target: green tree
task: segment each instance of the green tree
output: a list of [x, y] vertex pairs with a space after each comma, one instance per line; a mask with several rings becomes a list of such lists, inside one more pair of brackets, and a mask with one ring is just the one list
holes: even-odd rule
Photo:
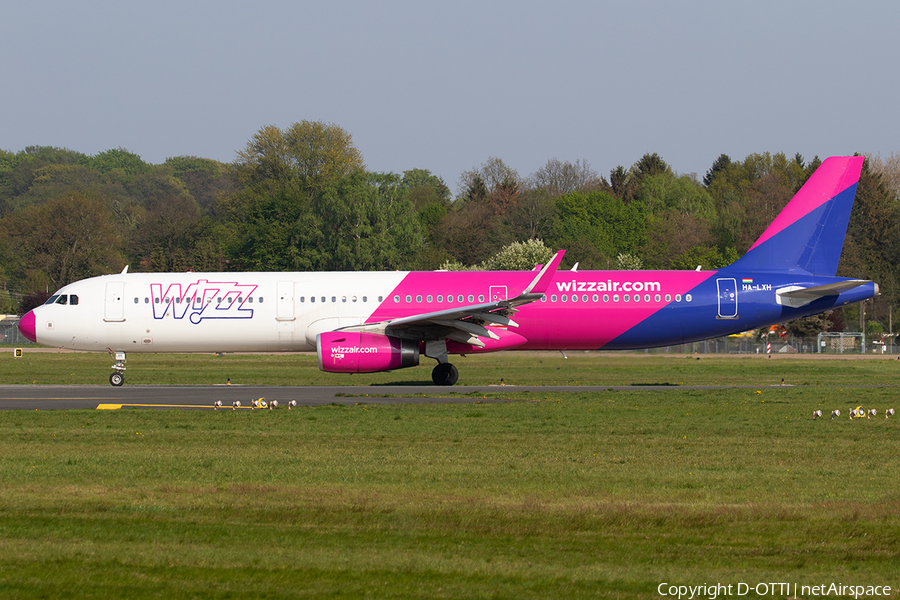
[[239, 151], [233, 166], [236, 179], [239, 185], [246, 187], [296, 180], [309, 189], [320, 189], [326, 184], [365, 168], [361, 154], [353, 144], [351, 135], [339, 126], [320, 122], [302, 121], [282, 130], [274, 126], [263, 127], [251, 139], [243, 150]]
[[[498, 187], [503, 186], [509, 187], [513, 185], [519, 188], [523, 187], [521, 179], [517, 171], [506, 165], [503, 160], [495, 157], [490, 157], [479, 167], [463, 172], [460, 176], [457, 187], [461, 196], [466, 197], [471, 197], [470, 192], [474, 189], [482, 187], [486, 190], [487, 195], [493, 194]], [[482, 183], [476, 183], [479, 178]]]
[[112, 171], [118, 171], [122, 173], [127, 177], [132, 177], [149, 172], [153, 166], [143, 161], [140, 156], [123, 148], [104, 151], [92, 156], [82, 158], [79, 163], [87, 166], [92, 169], [105, 173]]
[[538, 264], [547, 264], [554, 256], [553, 250], [545, 246], [543, 241], [538, 239], [530, 239], [523, 242], [514, 242], [502, 248], [495, 254], [483, 262], [481, 266], [481, 270], [500, 270], [507, 271], [530, 270]]
[[644, 204], [650, 214], [657, 214], [669, 210], [691, 215], [704, 219], [712, 219], [715, 214], [714, 200], [703, 186], [688, 176], [676, 177], [669, 173], [663, 173], [646, 176], [641, 184], [638, 200]]
[[898, 282], [898, 265], [900, 261], [900, 208], [882, 179], [881, 175], [870, 170], [869, 163], [865, 160], [857, 188], [855, 201], [849, 222], [844, 251], [837, 275], [872, 279], [879, 284], [881, 295], [873, 299], [870, 313], [874, 319], [889, 322], [888, 313], [900, 300], [900, 286]]
[[322, 248], [325, 235], [308, 190], [303, 189], [298, 181], [272, 186], [272, 190], [246, 189], [233, 196], [220, 199], [217, 203], [216, 213], [221, 214], [226, 258], [232, 269], [255, 271], [277, 270], [282, 271], [299, 271], [316, 270], [323, 265]]
[[703, 180], [704, 185], [708, 187], [715, 178], [718, 173], [727, 169], [731, 164], [731, 159], [728, 155], [723, 153], [716, 159], [711, 167], [707, 172]]
[[579, 261], [583, 268], [606, 268], [612, 258], [620, 254], [637, 254], [647, 240], [645, 207], [640, 203], [625, 204], [623, 200], [607, 193], [599, 192], [565, 194], [556, 201], [558, 214], [550, 247], [569, 249], [565, 260], [569, 264]]
[[323, 244], [324, 270], [386, 270], [407, 268], [414, 262], [423, 242], [421, 226], [407, 195], [407, 191], [397, 175], [357, 172], [325, 185], [316, 202], [317, 213], [321, 216], [322, 228], [328, 232]]
[[164, 164], [173, 177], [177, 178], [185, 187], [204, 213], [211, 214], [217, 198], [224, 195], [233, 194], [235, 190], [228, 166], [223, 163], [214, 160], [190, 156], [168, 157]]
[[122, 269], [124, 263], [119, 252], [121, 237], [112, 212], [102, 201], [74, 194], [47, 201], [44, 205], [28, 207], [18, 219], [17, 234], [21, 240], [29, 270], [46, 274], [52, 287], [57, 288], [83, 278], [116, 272]]
[[478, 264], [469, 266], [456, 260], [447, 260], [440, 266], [440, 270], [463, 271], [482, 271], [487, 270], [510, 271], [533, 270], [537, 264], [545, 264], [553, 258], [555, 252], [544, 245], [543, 241], [538, 239], [531, 239], [524, 242], [514, 242], [503, 247], [494, 254]]
[[566, 193], [578, 191], [589, 191], [608, 188], [608, 183], [584, 160], [577, 160], [573, 163], [552, 158], [537, 171], [529, 177], [527, 183], [529, 188], [545, 190], [550, 196], [557, 197]]

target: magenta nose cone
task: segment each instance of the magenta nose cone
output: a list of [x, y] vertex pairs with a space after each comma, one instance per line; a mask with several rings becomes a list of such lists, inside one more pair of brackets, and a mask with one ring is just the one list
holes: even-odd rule
[[33, 311], [28, 311], [21, 319], [18, 324], [19, 331], [28, 339], [33, 342], [36, 342], [36, 318]]

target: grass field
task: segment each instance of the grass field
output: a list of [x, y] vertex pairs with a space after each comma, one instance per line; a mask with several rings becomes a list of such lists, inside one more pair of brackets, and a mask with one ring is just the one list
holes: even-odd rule
[[[897, 360], [804, 360], [573, 355], [504, 355], [459, 361], [472, 381], [492, 382], [500, 377], [523, 383], [639, 384], [633, 391], [586, 393], [496, 393], [507, 402], [452, 405], [337, 405], [277, 411], [12, 411], [0, 413], [0, 598], [660, 598], [657, 586], [781, 582], [802, 585], [888, 585], [900, 588], [900, 420], [882, 418], [885, 407], [899, 406], [896, 387], [850, 387], [861, 384], [896, 384]], [[307, 357], [236, 357], [129, 357], [129, 382], [215, 381], [232, 372], [240, 379], [293, 376], [314, 383], [420, 381], [417, 369], [371, 376], [319, 380]], [[105, 356], [32, 354], [2, 362], [3, 383], [34, 373], [45, 383], [91, 379], [111, 365]], [[682, 390], [678, 384], [759, 384], [759, 389]], [[880, 411], [876, 420], [849, 421], [846, 409], [857, 404]], [[765, 387], [782, 379], [824, 387]], [[672, 384], [666, 392], [640, 389], [646, 383]], [[827, 418], [834, 407], [843, 411], [841, 419]], [[814, 409], [822, 409], [824, 419], [811, 420]]]
[[[780, 356], [770, 359], [755, 355], [744, 356], [569, 352], [567, 359], [557, 352], [508, 352], [495, 354], [452, 357], [460, 372], [459, 385], [498, 384], [502, 378], [506, 383], [522, 385], [778, 385], [783, 378], [788, 384], [805, 385], [881, 384], [900, 385], [900, 361], [896, 357], [848, 355], [841, 357], [821, 359], [813, 355]], [[316, 368], [316, 356], [307, 354], [248, 355], [244, 354], [212, 355], [128, 354], [126, 384], [221, 384], [230, 379], [235, 384], [308, 385], [350, 385], [431, 384], [431, 371], [435, 361], [423, 357], [421, 366], [385, 373], [363, 374], [323, 373]], [[12, 349], [6, 354], [0, 353], [0, 384], [107, 384], [113, 361], [104, 353], [49, 353], [26, 350], [23, 358], [14, 359]]]

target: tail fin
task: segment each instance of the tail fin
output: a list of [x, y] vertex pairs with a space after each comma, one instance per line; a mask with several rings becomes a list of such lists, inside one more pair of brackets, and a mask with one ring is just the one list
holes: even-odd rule
[[742, 258], [733, 265], [749, 271], [804, 271], [813, 274], [835, 276], [864, 157], [833, 157], [826, 159]]

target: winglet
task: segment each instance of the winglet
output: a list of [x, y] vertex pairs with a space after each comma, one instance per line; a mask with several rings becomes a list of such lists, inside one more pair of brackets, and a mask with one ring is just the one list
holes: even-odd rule
[[561, 250], [556, 253], [551, 261], [546, 265], [542, 269], [535, 278], [525, 289], [521, 295], [536, 294], [541, 295], [545, 293], [566, 251]]

